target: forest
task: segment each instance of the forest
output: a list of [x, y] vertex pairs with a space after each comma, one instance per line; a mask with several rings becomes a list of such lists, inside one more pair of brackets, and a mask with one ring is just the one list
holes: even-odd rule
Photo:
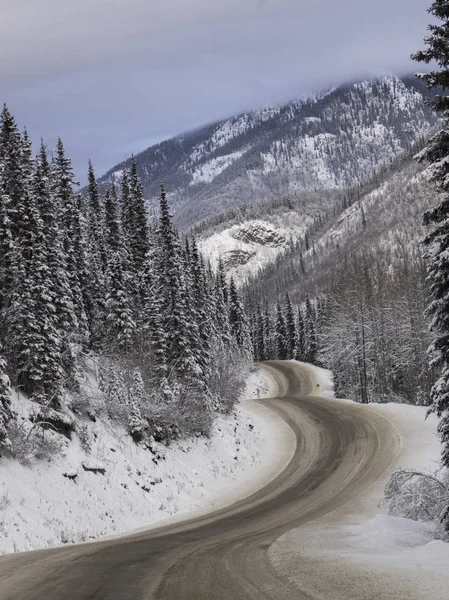
[[[0, 453], [18, 458], [31, 439], [49, 428], [68, 435], [76, 426], [74, 415], [95, 419], [95, 411], [81, 385], [88, 376], [87, 364], [94, 364], [105, 397], [107, 416], [122, 423], [137, 443], [146, 438], [167, 439], [195, 434], [208, 435], [215, 415], [231, 411], [240, 394], [251, 358], [251, 340], [242, 301], [233, 281], [227, 282], [222, 268], [215, 272], [199, 253], [195, 239], [180, 235], [173, 224], [163, 185], [160, 190], [160, 208], [158, 217], [149, 222], [135, 161], [122, 175], [119, 187], [110, 184], [101, 195], [92, 166], [89, 162], [88, 185], [83, 194], [77, 187], [72, 167], [60, 139], [51, 160], [43, 142], [34, 158], [28, 132], [21, 133], [6, 105], [1, 113], [0, 148]], [[30, 398], [38, 407], [26, 425], [17, 423], [11, 402], [13, 389]]]

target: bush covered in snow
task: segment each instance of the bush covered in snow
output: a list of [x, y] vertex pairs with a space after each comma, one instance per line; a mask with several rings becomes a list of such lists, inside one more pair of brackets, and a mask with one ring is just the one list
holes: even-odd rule
[[401, 469], [393, 472], [390, 476], [386, 485], [383, 502], [390, 515], [407, 518], [417, 521], [435, 523], [435, 537], [445, 538], [449, 536], [448, 520], [449, 514], [449, 475], [445, 472], [441, 474], [437, 473], [433, 474], [420, 472], [410, 469]]

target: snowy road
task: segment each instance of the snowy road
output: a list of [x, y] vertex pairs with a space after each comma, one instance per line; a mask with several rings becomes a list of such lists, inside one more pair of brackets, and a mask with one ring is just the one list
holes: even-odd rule
[[[286, 532], [324, 516], [356, 498], [384, 476], [399, 450], [400, 441], [396, 428], [380, 415], [357, 404], [339, 402], [315, 395], [316, 387], [308, 368], [292, 363], [271, 362], [267, 366], [279, 382], [279, 398], [259, 400], [280, 415], [293, 429], [297, 438], [297, 448], [292, 460], [277, 478], [253, 495], [227, 508], [197, 519], [117, 539], [76, 546], [4, 556], [0, 558], [0, 599], [5, 600], [145, 600], [150, 598], [178, 600], [281, 599], [310, 600], [312, 596], [303, 594], [296, 585], [277, 574], [269, 560], [268, 551], [271, 544]], [[321, 599], [334, 600], [332, 587]], [[370, 588], [370, 597], [383, 598]], [[340, 579], [338, 583], [340, 591], [346, 583]], [[388, 595], [389, 599], [403, 596]]]

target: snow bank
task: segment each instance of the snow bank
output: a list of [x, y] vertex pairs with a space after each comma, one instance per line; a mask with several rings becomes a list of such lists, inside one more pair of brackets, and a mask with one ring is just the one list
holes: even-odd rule
[[404, 404], [389, 403], [385, 404], [371, 404], [368, 408], [379, 413], [391, 422], [399, 432], [401, 439], [401, 447], [400, 452], [396, 459], [397, 468], [413, 468], [427, 472], [434, 472], [439, 469], [441, 448], [437, 432], [438, 418], [434, 413], [427, 417], [428, 407], [415, 406]]
[[[356, 525], [345, 524], [337, 526], [320, 525], [290, 532], [278, 542], [276, 552], [270, 551], [270, 556], [278, 570], [289, 576], [301, 589], [310, 593], [312, 597], [323, 597], [338, 600], [386, 599], [429, 600], [446, 600], [449, 596], [449, 544], [433, 540], [432, 526], [401, 518], [378, 515], [372, 519]], [[281, 553], [293, 544], [296, 548], [294, 556]], [[344, 583], [340, 592], [339, 582]]]
[[274, 397], [278, 394], [279, 388], [279, 384], [273, 376], [271, 372], [266, 369], [262, 365], [256, 367], [251, 373], [248, 379], [245, 390], [242, 396], [245, 399], [257, 399]]
[[[168, 447], [154, 443], [151, 451], [135, 444], [126, 432], [104, 419], [86, 423], [85, 439], [89, 440], [90, 450], [86, 451], [75, 434], [72, 441], [64, 440], [64, 456], [59, 456], [52, 462], [37, 462], [30, 468], [11, 460], [1, 460], [0, 465], [0, 554], [86, 541], [107, 535], [114, 535], [161, 524], [222, 508], [251, 494], [274, 478], [288, 463], [295, 447], [294, 434], [286, 424], [270, 410], [252, 401], [242, 403], [233, 416], [217, 419], [210, 440], [201, 437], [173, 443]], [[258, 368], [249, 378], [246, 391], [248, 397], [270, 396], [277, 389], [275, 381]]]

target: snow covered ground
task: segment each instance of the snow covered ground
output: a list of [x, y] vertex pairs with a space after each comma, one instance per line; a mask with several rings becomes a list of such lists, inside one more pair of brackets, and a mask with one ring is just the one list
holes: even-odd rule
[[[65, 455], [50, 462], [35, 463], [30, 469], [10, 460], [0, 461], [0, 553], [15, 552], [85, 541], [107, 535], [123, 533], [139, 528], [153, 526], [177, 519], [182, 515], [198, 514], [220, 508], [250, 494], [275, 477], [289, 461], [294, 450], [294, 437], [290, 428], [270, 411], [249, 400], [242, 403], [234, 416], [217, 420], [211, 439], [197, 438], [174, 443], [168, 448], [159, 444], [152, 453], [135, 444], [129, 436], [104, 421], [89, 424], [92, 447], [89, 455], [83, 450], [77, 437], [65, 445]], [[276, 393], [276, 381], [255, 371], [249, 378], [245, 398], [268, 397]], [[104, 474], [89, 469], [104, 469]]]
[[[381, 481], [366, 494], [326, 517], [307, 526], [292, 530], [277, 540], [269, 550], [270, 559], [279, 573], [293, 581], [310, 598], [331, 598], [335, 600], [387, 599], [428, 600], [447, 600], [449, 596], [449, 544], [434, 539], [434, 526], [397, 517], [388, 516], [381, 503], [385, 481]], [[394, 425], [401, 439], [401, 448], [392, 467], [392, 471], [398, 468], [412, 468], [427, 472], [435, 472], [439, 467], [440, 445], [436, 435], [437, 419], [434, 415], [425, 420], [427, 408], [396, 404], [372, 405], [365, 408], [381, 415]], [[316, 381], [326, 387], [326, 373], [316, 371]], [[337, 403], [350, 401], [335, 399]], [[353, 593], [348, 596], [349, 587]]]

